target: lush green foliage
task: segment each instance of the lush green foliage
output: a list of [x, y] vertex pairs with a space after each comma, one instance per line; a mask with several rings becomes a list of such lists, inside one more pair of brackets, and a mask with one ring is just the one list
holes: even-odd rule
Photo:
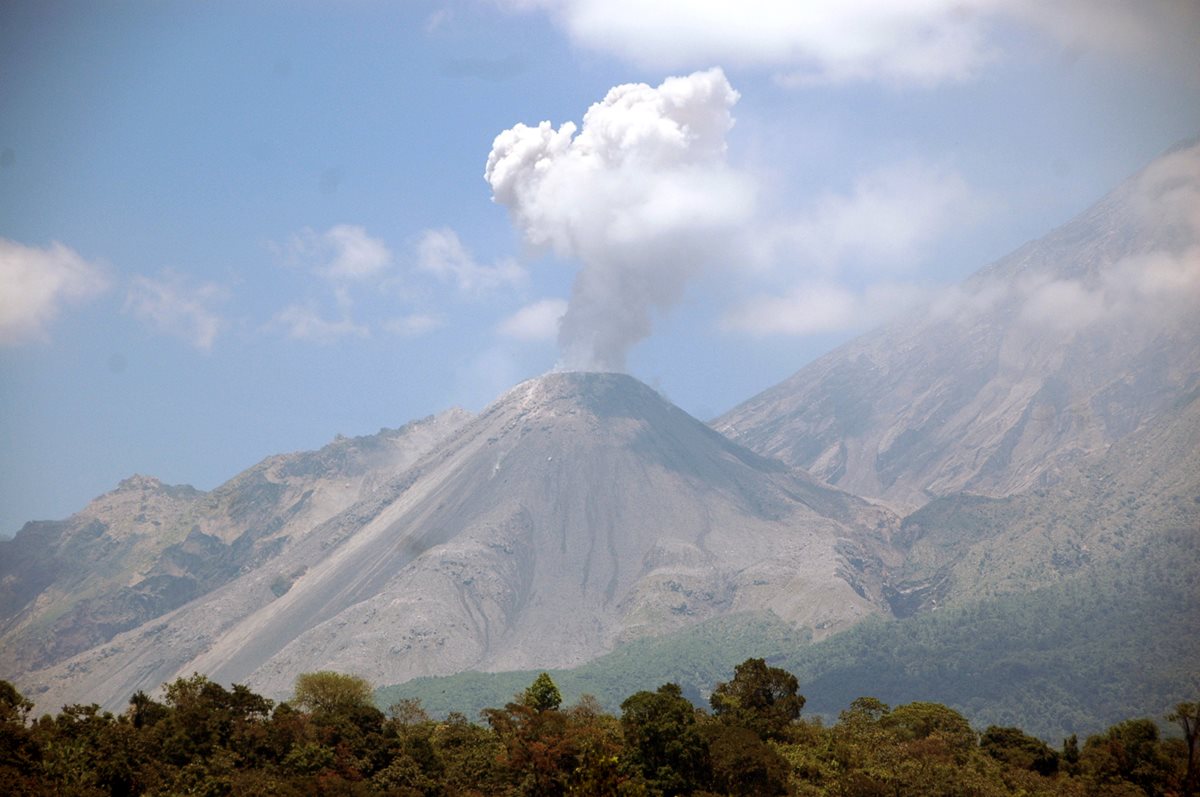
[[798, 682], [795, 676], [783, 669], [768, 666], [762, 658], [752, 658], [738, 665], [731, 681], [718, 684], [713, 691], [710, 701], [715, 715], [726, 724], [744, 727], [763, 739], [780, 738], [790, 724], [799, 717], [806, 699], [798, 693]]
[[1150, 719], [1123, 720], [1079, 744], [1073, 736], [1056, 750], [1016, 727], [991, 727], [978, 735], [959, 712], [938, 703], [914, 702], [892, 708], [873, 696], [855, 699], [833, 725], [798, 717], [804, 702], [794, 675], [751, 658], [713, 690], [714, 715], [695, 707], [674, 682], [624, 699], [619, 718], [604, 712], [591, 697], [564, 708], [552, 677], [544, 672], [502, 708], [484, 709], [485, 725], [471, 723], [461, 713], [433, 721], [416, 700], [399, 701], [386, 716], [367, 701], [368, 686], [356, 677], [323, 671], [298, 678], [295, 700], [277, 705], [239, 685], [228, 689], [198, 674], [166, 685], [161, 702], [139, 692], [119, 717], [93, 706], [67, 706], [57, 715], [30, 721], [30, 703], [6, 682], [0, 682], [0, 793], [7, 795], [395, 795], [399, 797], [556, 797], [568, 795], [619, 797], [806, 795], [889, 795], [903, 797], [1086, 795], [1164, 797], [1194, 794], [1192, 765], [1196, 703], [1179, 703], [1168, 717], [1184, 731], [1185, 739], [1165, 739]]
[[361, 677], [328, 671], [301, 674], [296, 681], [292, 702], [309, 711], [330, 714], [349, 711], [372, 705], [372, 686]]
[[562, 697], [557, 687], [548, 673], [542, 672], [537, 677], [529, 688], [525, 690], [522, 702], [536, 711], [544, 711], [558, 709], [562, 702]]

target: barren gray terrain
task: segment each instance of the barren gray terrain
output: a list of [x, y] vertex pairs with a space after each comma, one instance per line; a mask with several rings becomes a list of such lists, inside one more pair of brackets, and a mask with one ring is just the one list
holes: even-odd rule
[[[558, 373], [518, 385], [404, 474], [320, 526], [282, 554], [177, 611], [114, 638], [110, 643], [19, 680], [41, 706], [85, 698], [119, 706], [134, 689], [149, 689], [174, 676], [199, 671], [222, 681], [244, 682], [270, 695], [286, 696], [297, 674], [322, 668], [358, 673], [379, 684], [465, 670], [577, 665], [627, 640], [744, 609], [766, 609], [819, 637], [849, 627], [866, 616], [887, 612], [879, 578], [895, 516], [734, 445], [630, 377], [616, 374]], [[270, 586], [287, 574], [292, 583], [280, 596]]]
[[[165, 484], [151, 477], [133, 476], [65, 521], [29, 522], [13, 540], [0, 541], [0, 676], [15, 678], [31, 670], [43, 668], [112, 639], [115, 635], [159, 617], [274, 559], [326, 520], [369, 495], [432, 448], [471, 416], [463, 410], [455, 410], [366, 437], [340, 438], [320, 450], [271, 456], [210, 492]], [[282, 571], [268, 584], [268, 590], [285, 591], [293, 571]]]

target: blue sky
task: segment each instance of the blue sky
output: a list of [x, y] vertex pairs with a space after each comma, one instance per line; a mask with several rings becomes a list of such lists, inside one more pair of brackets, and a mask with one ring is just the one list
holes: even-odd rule
[[457, 405], [478, 410], [506, 387], [561, 364], [626, 368], [699, 417], [708, 418], [773, 384], [845, 339], [1066, 221], [1168, 147], [1200, 132], [1200, 12], [1194, 2], [931, 0], [920, 3], [804, 3], [562, 0], [248, 3], [64, 3], [15, 1], [0, 10], [0, 534], [12, 534], [26, 520], [64, 517], [134, 472], [209, 489], [269, 454], [321, 446], [336, 434], [366, 434]]

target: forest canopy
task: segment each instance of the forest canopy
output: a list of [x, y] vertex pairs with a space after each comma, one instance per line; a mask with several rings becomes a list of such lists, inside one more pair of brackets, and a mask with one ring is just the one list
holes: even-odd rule
[[1196, 755], [1198, 702], [1183, 702], [1167, 718], [1183, 735], [1167, 738], [1153, 719], [1128, 719], [1082, 741], [1072, 735], [1054, 747], [1016, 727], [992, 726], [977, 732], [961, 714], [939, 703], [915, 702], [892, 707], [873, 697], [857, 698], [830, 724], [802, 717], [805, 700], [795, 676], [760, 659], [748, 659], [711, 691], [711, 712], [694, 706], [673, 682], [628, 696], [615, 716], [589, 696], [565, 707], [553, 678], [543, 672], [503, 707], [485, 709], [476, 723], [458, 712], [434, 721], [416, 700], [404, 700], [382, 711], [370, 701], [371, 685], [357, 676], [324, 671], [299, 676], [291, 699], [276, 703], [239, 684], [227, 688], [199, 674], [164, 685], [160, 700], [138, 691], [119, 715], [93, 705], [67, 705], [57, 714], [31, 718], [32, 703], [7, 682], [0, 682], [0, 792], [10, 795], [396, 795], [403, 797], [602, 795], [981, 795], [1195, 795], [1197, 790]]

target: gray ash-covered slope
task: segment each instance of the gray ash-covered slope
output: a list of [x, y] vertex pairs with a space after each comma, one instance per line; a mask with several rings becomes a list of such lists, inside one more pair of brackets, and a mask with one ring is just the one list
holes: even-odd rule
[[852, 341], [714, 421], [713, 427], [762, 454], [780, 458], [852, 493], [882, 500], [906, 513], [935, 498], [965, 491], [999, 498], [1050, 485], [1149, 424], [1168, 423], [1200, 383], [1200, 198], [1200, 144], [1192, 142], [1167, 153], [1073, 221], [995, 263], [915, 313]]
[[[847, 627], [866, 616], [886, 612], [879, 575], [895, 516], [734, 445], [630, 377], [615, 374], [557, 373], [524, 383], [506, 394], [400, 478], [338, 515], [275, 559], [164, 618], [121, 635], [106, 645], [23, 679], [22, 684], [41, 706], [79, 698], [118, 706], [136, 688], [152, 688], [173, 676], [199, 671], [225, 682], [244, 682], [271, 695], [286, 695], [300, 672], [325, 668], [358, 673], [377, 683], [397, 683], [415, 676], [479, 669], [572, 666], [630, 640], [728, 613], [763, 608], [819, 637]], [[276, 595], [269, 585], [290, 573], [287, 593]]]
[[[210, 492], [166, 484], [146, 476], [133, 476], [65, 521], [30, 522], [11, 540], [0, 541], [0, 677], [12, 678], [66, 659], [175, 609], [279, 555], [321, 523], [373, 492], [376, 487], [405, 469], [471, 416], [463, 410], [452, 411], [364, 437], [341, 437], [319, 450], [271, 456]], [[286, 575], [274, 588], [286, 588]]]

